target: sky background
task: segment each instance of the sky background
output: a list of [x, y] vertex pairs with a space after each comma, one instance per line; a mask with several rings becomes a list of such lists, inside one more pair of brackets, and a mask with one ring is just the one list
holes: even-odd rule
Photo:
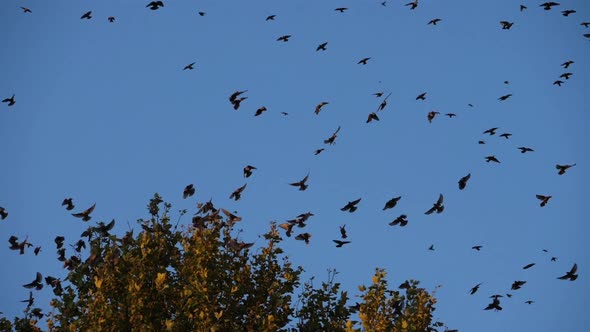
[[[550, 11], [543, 11], [539, 1], [511, 1], [423, 0], [413, 11], [402, 1], [312, 1], [165, 1], [165, 7], [151, 12], [142, 1], [0, 1], [0, 99], [16, 95], [16, 105], [0, 104], [0, 204], [10, 215], [0, 223], [2, 275], [0, 309], [8, 317], [22, 313], [29, 290], [19, 286], [34, 279], [35, 272], [62, 277], [67, 273], [56, 259], [54, 237], [61, 234], [72, 244], [92, 222], [117, 220], [115, 231], [121, 234], [149, 215], [145, 206], [156, 191], [174, 208], [196, 212], [196, 203], [212, 199], [216, 206], [240, 212], [243, 239], [261, 246], [270, 221], [283, 222], [309, 210], [314, 213], [305, 230], [313, 234], [309, 245], [286, 237], [282, 245], [293, 262], [305, 268], [304, 278], [326, 279], [328, 267], [341, 272], [336, 278], [351, 295], [358, 294], [357, 285], [369, 283], [376, 267], [386, 268], [392, 288], [412, 277], [430, 291], [438, 285], [436, 318], [461, 331], [582, 331], [590, 324], [586, 308], [590, 285], [590, 255], [585, 244], [590, 227], [585, 217], [589, 164], [590, 43], [580, 22], [590, 21], [590, 2], [566, 0]], [[38, 256], [8, 250], [7, 239], [13, 234], [43, 248]], [[89, 225], [73, 217], [60, 204], [65, 197], [73, 197], [77, 212], [97, 203]], [[364, 123], [380, 103], [374, 92], [392, 93], [378, 122]], [[491, 294], [512, 292], [512, 299], [502, 298], [502, 312], [484, 311]], [[239, 110], [234, 111], [227, 97], [236, 90], [249, 90]], [[339, 226], [345, 224], [352, 244], [336, 249], [331, 240], [339, 238]], [[446, 196], [443, 214], [424, 215], [441, 193]], [[556, 280], [578, 262], [579, 279], [574, 282]], [[409, 224], [404, 228], [387, 226], [400, 214], [408, 214]], [[47, 287], [35, 293], [37, 304], [48, 302], [53, 292]], [[309, 172], [309, 189], [302, 192], [287, 184], [301, 180]], [[394, 196], [403, 196], [396, 208], [382, 212], [383, 204]], [[348, 202], [363, 197], [355, 213], [339, 211]], [[196, 185], [196, 195], [183, 201], [182, 190], [189, 183]], [[333, 147], [322, 144], [339, 126], [343, 127]], [[248, 182], [239, 202], [228, 199], [232, 191]], [[574, 73], [560, 88], [551, 84], [564, 72]], [[469, 172], [472, 176], [465, 190], [459, 191], [457, 181]], [[541, 208], [535, 194], [553, 195], [548, 205]], [[555, 164], [578, 164], [559, 177]], [[259, 168], [246, 180], [241, 169], [249, 164]], [[519, 291], [509, 291], [514, 280], [528, 281]], [[442, 112], [430, 124], [425, 117], [429, 110]], [[515, 22], [511, 30], [501, 30], [500, 20]], [[502, 164], [485, 163], [484, 156], [495, 155]], [[490, 127], [500, 127], [494, 137], [481, 134]], [[328, 41], [327, 52], [315, 52], [317, 45]], [[536, 152], [520, 154], [518, 146], [532, 147]], [[327, 101], [319, 115], [313, 114], [316, 104]], [[565, 18], [560, 11], [573, 8], [578, 12]], [[92, 9], [93, 19], [81, 20], [80, 15]], [[476, 283], [483, 283], [477, 294], [467, 294]], [[254, 112], [263, 105], [269, 110], [256, 118]], [[497, 137], [504, 131], [514, 134], [509, 140]], [[277, 41], [278, 36], [293, 35], [287, 43]], [[566, 70], [559, 65], [568, 60], [576, 61]], [[356, 64], [363, 57], [371, 57], [366, 66]], [[422, 92], [427, 92], [426, 101], [414, 100]], [[443, 19], [435, 26], [426, 24], [433, 18]], [[537, 265], [526, 271], [521, 267], [533, 261]], [[508, 93], [514, 95], [504, 102], [497, 98]], [[196, 70], [181, 70], [194, 61]], [[349, 7], [343, 14], [333, 10], [337, 7]], [[29, 7], [33, 13], [23, 13], [19, 6]], [[450, 112], [458, 114], [453, 119], [441, 115]], [[323, 147], [326, 151], [316, 156], [313, 151]], [[479, 253], [470, 247], [483, 245]], [[273, 13], [276, 21], [264, 20]]]

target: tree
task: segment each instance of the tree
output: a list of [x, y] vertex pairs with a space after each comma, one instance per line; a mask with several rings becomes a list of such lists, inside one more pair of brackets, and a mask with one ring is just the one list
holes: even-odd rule
[[[360, 286], [360, 302], [353, 306], [348, 305], [348, 294], [334, 281], [337, 271], [330, 270], [328, 279], [318, 288], [313, 287], [313, 278], [304, 284], [295, 304], [292, 298], [300, 285], [301, 267], [294, 267], [279, 245], [282, 240], [276, 224], [271, 223], [270, 229], [264, 236], [265, 246], [251, 251], [253, 244], [241, 241], [234, 225], [242, 219], [226, 210], [215, 208], [211, 202], [201, 204], [189, 227], [172, 226], [170, 215], [171, 206], [156, 194], [148, 205], [150, 219], [138, 220], [141, 230], [136, 236], [131, 230], [120, 238], [110, 233], [115, 223], [100, 222], [88, 228], [82, 235], [82, 241], [88, 244], [88, 252], [81, 250], [67, 259], [64, 252], [60, 256], [68, 273], [63, 280], [48, 276], [45, 281], [53, 290], [55, 296], [51, 302], [52, 311], [47, 316], [47, 326], [50, 331], [316, 331], [432, 331], [443, 324], [431, 322], [436, 299], [414, 281], [406, 281], [402, 286], [406, 294], [388, 289], [385, 271], [377, 268], [370, 287]], [[41, 309], [28, 306], [23, 317], [14, 319], [0, 318], [0, 331], [40, 331]], [[78, 250], [83, 246], [77, 241]]]

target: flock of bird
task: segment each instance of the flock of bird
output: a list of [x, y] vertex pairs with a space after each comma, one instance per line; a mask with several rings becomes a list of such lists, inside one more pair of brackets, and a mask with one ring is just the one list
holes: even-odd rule
[[[63, 245], [65, 238], [57, 235], [55, 242], [59, 260], [64, 262], [64, 268], [73, 269], [80, 261], [80, 252], [86, 248], [86, 242], [81, 238], [73, 248], [77, 253], [68, 258]], [[33, 281], [23, 285], [24, 288], [39, 290], [43, 288], [44, 283], [52, 287], [55, 294], [61, 294], [61, 279], [49, 276], [44, 279], [41, 273], [37, 273]], [[308, 211], [278, 225], [284, 230], [287, 237], [292, 237], [295, 227], [299, 229], [306, 227], [306, 223], [314, 214]], [[384, 111], [391, 93], [377, 92], [373, 94], [376, 98], [381, 98], [376, 109], [368, 114], [366, 122], [380, 121], [379, 112]], [[232, 108], [237, 111], [248, 99], [247, 90], [237, 90], [230, 95], [228, 99]], [[10, 249], [25, 255], [26, 248], [35, 246], [26, 238], [20, 242], [17, 236], [11, 236], [8, 241]], [[444, 196], [441, 192], [430, 207], [425, 207], [424, 215], [439, 214], [445, 211]], [[315, 156], [321, 153], [328, 147], [335, 144], [341, 128], [339, 125], [323, 142], [325, 146], [314, 150]], [[339, 227], [339, 238], [332, 240], [338, 249], [351, 243], [347, 236], [346, 224]], [[500, 298], [513, 296], [509, 293], [490, 295], [492, 301], [483, 310], [502, 310]], [[114, 220], [108, 224], [101, 222], [95, 227], [91, 227], [82, 237], [87, 236], [90, 240], [90, 233], [97, 231], [107, 235], [114, 225]], [[308, 172], [304, 177], [287, 184], [301, 191], [306, 191], [310, 184], [310, 175]], [[86, 209], [70, 215], [87, 223], [92, 219], [91, 215], [95, 209], [96, 203]], [[351, 213], [356, 212], [362, 199], [360, 197], [343, 203], [341, 211]], [[407, 226], [409, 222], [407, 213], [400, 213], [388, 225], [403, 227]], [[578, 278], [576, 263], [563, 275], [559, 275], [556, 279], [573, 281]], [[241, 199], [247, 187], [247, 182], [230, 193], [229, 198], [237, 201]], [[385, 200], [383, 210], [394, 209], [403, 196], [397, 196]], [[571, 78], [573, 72], [565, 71], [552, 84], [560, 87]], [[534, 194], [541, 207], [545, 207], [552, 197], [546, 193]], [[189, 184], [184, 188], [182, 197], [186, 199], [194, 195], [196, 191], [195, 184]], [[312, 237], [311, 233], [301, 231], [293, 238], [309, 244]], [[159, 10], [166, 7], [163, 1], [153, 1], [144, 6], [150, 10]], [[243, 169], [243, 178], [250, 178], [258, 169], [252, 165], [246, 165]], [[557, 174], [562, 175], [577, 164], [556, 164]], [[458, 179], [458, 190], [466, 189], [471, 173]], [[320, 101], [312, 112], [319, 116], [324, 108], [331, 104], [327, 101]], [[75, 208], [73, 198], [65, 198], [62, 204], [68, 212]], [[12, 94], [1, 101], [9, 107], [13, 107], [16, 103], [15, 94]], [[554, 2], [546, 2], [539, 5], [544, 10], [551, 10], [561, 4]], [[509, 291], [516, 291], [525, 285], [527, 281], [515, 280]], [[440, 113], [436, 111], [429, 111], [427, 115], [427, 122], [433, 122]], [[502, 163], [494, 154], [485, 157], [485, 163]], [[508, 30], [512, 28], [515, 22], [500, 21], [501, 29]], [[27, 299], [20, 301], [27, 304], [27, 308], [32, 307], [34, 298], [31, 290]], [[495, 127], [483, 131], [482, 135], [495, 136], [499, 128]], [[0, 217], [3, 221], [9, 217], [7, 208], [0, 206]], [[241, 218], [226, 210], [220, 210], [233, 221], [239, 221]], [[316, 47], [317, 52], [327, 51], [329, 42], [323, 42]], [[441, 18], [435, 18], [426, 23], [434, 26], [445, 23]], [[419, 0], [404, 4], [412, 10], [419, 8]], [[523, 154], [536, 151], [525, 145], [517, 148]], [[269, 110], [263, 106], [256, 109], [254, 116], [260, 116]], [[478, 283], [469, 290], [470, 295], [476, 294], [483, 283]], [[416, 101], [425, 101], [429, 93], [423, 92], [415, 97]], [[288, 42], [293, 35], [281, 35], [275, 41]], [[560, 64], [564, 69], [568, 69], [575, 63], [571, 59]], [[80, 18], [88, 20], [93, 18], [93, 12], [89, 11], [82, 14]], [[358, 60], [358, 65], [367, 65], [372, 57], [366, 57]], [[564, 16], [569, 16], [577, 12], [568, 8], [560, 13]], [[182, 70], [195, 70], [195, 61], [184, 66]], [[513, 94], [504, 94], [497, 99], [501, 102], [507, 101]], [[497, 136], [506, 139], [511, 139], [512, 133], [504, 132]], [[333, 9], [341, 14], [348, 10], [347, 6]], [[273, 21], [277, 19], [277, 14], [266, 16], [266, 21]], [[236, 243], [242, 249], [253, 245], [253, 243]], [[43, 317], [41, 309], [35, 308], [33, 315]], [[32, 10], [25, 7], [20, 7], [24, 13], [31, 14]], [[454, 112], [443, 114], [451, 119], [457, 116]], [[34, 254], [38, 256], [42, 247], [34, 247]], [[210, 201], [205, 210], [216, 210]], [[483, 246], [477, 245], [471, 248], [480, 252]], [[108, 16], [107, 21], [114, 23], [116, 17]], [[582, 22], [581, 25], [586, 28], [590, 27], [590, 22]], [[525, 270], [533, 267], [535, 263], [524, 265]], [[526, 6], [520, 4], [520, 11], [528, 10]], [[486, 144], [486, 140], [480, 139], [478, 144]], [[379, 5], [386, 6], [388, 1], [382, 1]], [[583, 36], [590, 39], [590, 34], [583, 34]], [[288, 112], [280, 112], [284, 116], [288, 116]], [[524, 303], [531, 304], [535, 301], [529, 300]], [[552, 257], [550, 261], [556, 261], [557, 257]], [[204, 16], [205, 12], [200, 11], [199, 15]], [[428, 250], [434, 250], [433, 244]]]

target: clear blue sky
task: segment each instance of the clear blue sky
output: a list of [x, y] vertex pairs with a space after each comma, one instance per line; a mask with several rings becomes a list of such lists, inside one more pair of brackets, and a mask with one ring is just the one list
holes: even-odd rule
[[[23, 311], [29, 290], [19, 287], [40, 273], [64, 277], [65, 272], [56, 260], [54, 237], [61, 234], [72, 244], [87, 225], [60, 206], [62, 199], [73, 196], [77, 212], [97, 202], [91, 222], [117, 220], [116, 230], [121, 233], [147, 215], [147, 201], [156, 191], [178, 209], [195, 210], [195, 203], [213, 198], [215, 205], [238, 211], [243, 218], [244, 240], [259, 243], [271, 220], [281, 222], [308, 211], [314, 212], [306, 230], [313, 234], [310, 245], [287, 238], [283, 245], [293, 262], [306, 268], [305, 278], [325, 279], [328, 267], [339, 270], [338, 280], [354, 295], [359, 284], [368, 283], [375, 267], [386, 268], [393, 287], [409, 278], [419, 279], [428, 290], [439, 284], [436, 318], [461, 331], [583, 331], [590, 323], [585, 307], [590, 289], [589, 251], [584, 247], [590, 227], [585, 215], [589, 166], [590, 41], [582, 36], [590, 31], [579, 24], [590, 19], [589, 1], [562, 0], [561, 5], [545, 12], [535, 0], [509, 1], [423, 0], [415, 11], [403, 6], [407, 1], [320, 1], [165, 1], [165, 7], [153, 12], [143, 6], [149, 1], [80, 1], [5, 0], [0, 2], [0, 99], [16, 94], [16, 105], [0, 104], [0, 204], [10, 215], [0, 223], [2, 275], [0, 310], [10, 317]], [[482, 311], [492, 294], [509, 292], [514, 280], [527, 280], [527, 285], [502, 300], [503, 312]], [[10, 234], [43, 247], [39, 256], [7, 250]], [[379, 122], [365, 123], [368, 114], [376, 110], [382, 100], [371, 95], [380, 91], [392, 94]], [[351, 244], [336, 250], [331, 240], [339, 238], [339, 226], [346, 223]], [[236, 112], [227, 99], [235, 90], [247, 90], [248, 97]], [[443, 214], [424, 215], [441, 193], [446, 196]], [[574, 282], [556, 280], [577, 262], [580, 278]], [[302, 192], [288, 185], [309, 173], [309, 189]], [[410, 221], [405, 228], [387, 226], [389, 222], [404, 212]], [[230, 192], [248, 182], [240, 202], [229, 201]], [[339, 211], [347, 202], [363, 197], [355, 213]], [[197, 194], [183, 201], [182, 188], [194, 182]], [[322, 144], [339, 125], [342, 129], [333, 147]], [[258, 168], [249, 180], [242, 177], [242, 168], [249, 163]], [[386, 200], [402, 195], [397, 207], [382, 212]], [[574, 73], [560, 88], [551, 84], [564, 72]], [[562, 176], [557, 176], [556, 164], [578, 164]], [[468, 173], [473, 174], [464, 192], [458, 189], [457, 181]], [[535, 194], [553, 195], [548, 205], [541, 208]], [[36, 294], [38, 304], [48, 300], [51, 293], [47, 288]], [[329, 102], [318, 116], [313, 111], [320, 101]], [[495, 136], [482, 135], [484, 129], [500, 127]], [[441, 112], [430, 124], [425, 117], [429, 111]], [[515, 22], [510, 30], [501, 30], [501, 20]], [[502, 164], [485, 163], [487, 155], [495, 155]], [[479, 292], [470, 297], [469, 288], [483, 282]], [[327, 52], [315, 52], [317, 45], [328, 41]], [[269, 111], [256, 118], [253, 112], [264, 105]], [[522, 155], [518, 146], [529, 146], [536, 151]], [[80, 15], [92, 9], [93, 19], [81, 20]], [[566, 8], [578, 11], [567, 18], [560, 14]], [[286, 43], [275, 41], [287, 33], [293, 37]], [[566, 70], [559, 65], [568, 60], [576, 61]], [[427, 92], [426, 101], [414, 100], [421, 92]], [[356, 64], [363, 57], [371, 57], [366, 66]], [[317, 157], [312, 153], [321, 146], [327, 149]], [[508, 140], [497, 136], [506, 131], [513, 134]], [[443, 19], [435, 26], [426, 24], [433, 18]], [[537, 266], [523, 271], [523, 265], [534, 262]], [[196, 70], [181, 70], [194, 61]], [[19, 6], [29, 7], [33, 13], [23, 13]], [[450, 119], [442, 114], [451, 112], [458, 116]], [[497, 98], [512, 93], [506, 102]], [[333, 8], [349, 7], [341, 14]], [[478, 253], [470, 247], [483, 245]], [[273, 13], [276, 21], [264, 20]]]

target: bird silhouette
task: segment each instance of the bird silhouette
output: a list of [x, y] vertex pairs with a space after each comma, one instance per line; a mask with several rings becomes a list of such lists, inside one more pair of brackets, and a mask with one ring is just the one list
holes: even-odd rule
[[342, 225], [344, 226], [339, 226], [341, 237], [342, 239], [346, 239], [348, 236], [347, 237], [346, 225]]
[[498, 297], [494, 297], [496, 298], [493, 298], [492, 303], [488, 304], [488, 306], [483, 310], [489, 310], [493, 309], [496, 311], [501, 311], [502, 309], [502, 307], [500, 305], [500, 301]]
[[307, 233], [304, 233], [300, 234], [295, 237], [296, 240], [300, 240], [305, 241], [306, 244], [309, 244], [310, 242], [311, 234], [306, 232]]
[[241, 198], [241, 195], [245, 188], [246, 188], [247, 184], [244, 184], [244, 185], [238, 188], [233, 192], [232, 193], [229, 198], [234, 200], [237, 201]]
[[193, 62], [185, 66], [183, 70], [193, 70], [194, 68], [194, 66], [195, 62]]
[[399, 216], [391, 222], [388, 224], [391, 226], [395, 226], [399, 224], [401, 226], [399, 227], [404, 227], [408, 224], [407, 215], [403, 214], [402, 214]]
[[321, 43], [318, 47], [317, 45], [316, 51], [321, 51], [319, 50], [325, 51], [327, 50], [326, 47], [328, 43], [329, 42], [323, 42], [325, 43]]
[[521, 152], [523, 154], [527, 152], [533, 152], [535, 151], [531, 148], [525, 147], [518, 147], [518, 148]]
[[365, 58], [364, 58], [358, 61], [357, 64], [359, 64], [366, 65], [371, 58], [369, 57]]
[[36, 274], [36, 278], [30, 283], [24, 285], [22, 286], [29, 289], [34, 288], [40, 291], [43, 287], [43, 278], [41, 273], [37, 272]]
[[61, 205], [64, 206], [66, 206], [66, 210], [73, 210], [75, 206], [73, 203], [73, 199], [71, 198], [67, 198], [63, 200]]
[[545, 206], [552, 197], [553, 196], [546, 196], [537, 194], [536, 197], [538, 199], [541, 201], [540, 206], [543, 207]]
[[319, 114], [324, 106], [330, 103], [328, 102], [323, 101], [319, 103], [315, 108], [314, 114], [315, 113], [316, 115], [320, 115]]
[[382, 92], [376, 92], [378, 93], [374, 93], [372, 94], [378, 98], [382, 97], [384, 93]]
[[534, 303], [534, 301], [530, 300], [528, 300], [523, 303], [530, 305]]
[[520, 5], [520, 10], [521, 12], [527, 9], [528, 7], [524, 5]]
[[340, 7], [333, 10], [340, 12], [341, 13], [342, 13], [347, 10], [349, 9], [345, 7]]
[[29, 291], [29, 295], [28, 299], [26, 299], [19, 302], [27, 303], [27, 308], [30, 308], [34, 303], [34, 298], [32, 294], [32, 291]]
[[35, 247], [34, 251], [34, 255], [36, 256], [40, 253], [41, 249], [41, 246], [37, 246], [39, 247]]
[[409, 3], [406, 3], [405, 6], [410, 6], [410, 9], [413, 10], [417, 8], [418, 6], [418, 0], [415, 0]]
[[255, 113], [255, 116], [259, 116], [266, 111], [267, 111], [267, 108], [265, 106], [261, 106], [263, 107], [258, 108]]
[[399, 196], [391, 199], [386, 202], [384, 207], [383, 210], [385, 210], [389, 209], [394, 208], [402, 197], [403, 196]]
[[152, 1], [146, 5], [147, 8], [148, 6], [150, 10], [157, 10], [161, 7], [164, 7], [164, 3], [161, 1]]
[[358, 208], [356, 205], [360, 202], [362, 198], [360, 198], [358, 199], [353, 201], [349, 201], [344, 207], [339, 210], [343, 211], [347, 211], [351, 213], [356, 211]]
[[525, 283], [526, 285], [526, 281], [522, 281], [519, 280], [515, 281], [514, 281], [511, 287], [511, 290], [517, 290], [521, 288]]
[[54, 240], [54, 241], [56, 244], [56, 249], [60, 250], [63, 246], [63, 243], [65, 239], [63, 236], [56, 236]]
[[564, 82], [560, 80], [557, 80], [553, 82], [553, 85], [557, 85], [557, 86], [561, 87], [561, 86]]
[[437, 214], [439, 214], [443, 212], [444, 210], [443, 200], [444, 200], [443, 194], [440, 194], [438, 199], [436, 203], [434, 203], [432, 207], [427, 211], [424, 213], [427, 215], [429, 215], [436, 211]]
[[511, 28], [514, 23], [512, 22], [504, 21], [500, 21], [500, 23], [502, 27], [503, 30], [507, 30]]
[[115, 21], [115, 17], [111, 16], [106, 19], [111, 23], [113, 23]]
[[530, 268], [534, 266], [535, 265], [537, 264], [535, 263], [530, 263], [526, 265], [522, 268], [524, 269], [525, 269], [525, 270]]
[[419, 100], [423, 100], [423, 102], [426, 98], [426, 95], [427, 93], [425, 92], [420, 94], [414, 99]]
[[366, 123], [369, 123], [373, 121], [373, 120], [378, 121], [380, 120], [376, 113], [375, 112], [371, 112], [368, 116], [367, 121], [366, 119]]
[[[387, 105], [387, 101], [388, 99], [391, 95], [391, 93], [389, 93], [380, 104], [377, 110], [377, 112], [384, 110], [384, 109]], [[381, 94], [382, 96], [382, 93]]]
[[436, 18], [431, 20], [426, 24], [429, 25], [438, 25], [436, 24], [442, 20], [440, 18]]
[[511, 138], [509, 137], [513, 135], [510, 133], [504, 133], [498, 136], [501, 137], [502, 137], [506, 139]]
[[558, 175], [562, 175], [570, 168], [576, 166], [576, 164], [567, 165], [569, 164], [563, 165], [557, 164], [556, 167], [557, 170], [558, 168]]
[[450, 118], [452, 118], [458, 116], [454, 113], [446, 113], [445, 115], [449, 117]]
[[85, 13], [81, 16], [81, 19], [91, 19], [92, 17], [92, 11], [89, 11]]
[[200, 11], [197, 13], [201, 16], [205, 16], [207, 14], [205, 12], [201, 11]]
[[279, 37], [278, 36], [277, 41], [279, 41], [288, 42], [289, 40], [289, 38], [293, 37], [290, 35], [284, 35]]
[[458, 182], [459, 189], [461, 190], [465, 189], [466, 186], [469, 179], [470, 179], [471, 175], [469, 172], [467, 175], [461, 178]]
[[25, 13], [32, 13], [32, 12], [29, 8], [25, 7], [20, 7], [23, 11]]
[[513, 95], [511, 94], [507, 94], [505, 95], [504, 95], [498, 98], [498, 100], [503, 101], [504, 101], [511, 97]]
[[12, 106], [16, 103], [15, 99], [15, 95], [13, 94], [10, 98], [6, 98], [1, 101], [4, 103], [8, 103], [7, 107], [8, 106]]
[[584, 26], [586, 28], [590, 27], [590, 22], [582, 22], [580, 25]]
[[230, 95], [229, 100], [232, 104], [236, 101], [237, 97], [244, 93], [248, 91], [249, 90], [245, 90], [241, 91], [236, 91]]
[[567, 72], [562, 74], [561, 73], [560, 78], [565, 78], [563, 79], [569, 80], [570, 76], [574, 74], [570, 72]]
[[257, 170], [257, 168], [251, 165], [248, 165], [243, 168], [243, 173], [244, 177], [248, 178], [249, 177], [252, 175], [252, 171], [255, 170]]
[[241, 104], [244, 100], [248, 98], [249, 97], [240, 97], [242, 98], [237, 98], [232, 102], [234, 110], [238, 110]]
[[74, 213], [71, 215], [77, 218], [82, 218], [83, 221], [89, 221], [91, 218], [90, 214], [94, 211], [96, 204], [95, 202], [92, 206], [82, 212], [78, 213]]
[[487, 163], [491, 162], [500, 163], [500, 161], [494, 156], [493, 155], [485, 157]]
[[561, 12], [563, 16], [567, 17], [568, 16], [574, 13], [576, 13], [576, 11], [574, 10], [565, 10]]
[[435, 249], [433, 244], [429, 246], [431, 247], [428, 248], [428, 250], [432, 251], [436, 250]]
[[561, 4], [554, 2], [546, 2], [540, 5], [545, 10], [551, 10], [551, 8], [555, 6], [559, 6]]
[[336, 242], [336, 248], [341, 248], [343, 245], [351, 243], [351, 241], [334, 240], [332, 240], [335, 244]]
[[573, 281], [577, 279], [578, 277], [577, 273], [576, 275], [577, 269], [577, 264], [575, 263], [571, 269], [570, 271], [566, 272], [566, 274], [562, 276], [557, 278], [557, 279], [564, 280], [568, 280]]
[[474, 246], [471, 248], [477, 251], [480, 251], [483, 246], [479, 245], [475, 245], [477, 246]]
[[436, 115], [440, 114], [439, 112], [435, 111], [430, 111], [427, 115], [427, 120], [430, 122], [428, 123], [432, 123], [432, 121], [435, 117]]
[[183, 199], [185, 199], [194, 195], [195, 193], [195, 189], [193, 184], [190, 184], [186, 186], [183, 191]]
[[482, 284], [483, 283], [480, 283], [476, 285], [470, 289], [470, 295], [472, 295], [476, 293], [479, 289]]
[[341, 128], [340, 125], [337, 129], [328, 139], [324, 140], [324, 143], [327, 144], [331, 145], [335, 144], [335, 141], [337, 137], [338, 132], [339, 132]]
[[270, 15], [268, 16], [267, 16], [265, 20], [268, 21], [274, 21], [276, 17], [276, 15]]
[[565, 69], [569, 68], [570, 65], [574, 63], [574, 61], [570, 60], [567, 61], [561, 64], [562, 68], [563, 66], [564, 68]]
[[491, 135], [495, 135], [497, 129], [500, 129], [497, 127], [493, 127], [495, 128], [491, 128], [483, 132], [483, 134], [489, 134], [491, 137]]
[[321, 149], [317, 149], [314, 151], [314, 155], [318, 155], [326, 149], [322, 148], [319, 148]]
[[299, 188], [299, 190], [302, 191], [306, 190], [308, 187], [309, 186], [305, 183], [308, 181], [309, 177], [309, 172], [303, 179], [297, 182], [291, 183], [289, 184], [292, 186], [300, 187]]
[[278, 226], [286, 231], [286, 235], [287, 237], [291, 237], [293, 228], [296, 224], [294, 223], [288, 222], [286, 222], [281, 224]]
[[8, 212], [7, 211], [4, 207], [0, 207], [0, 218], [1, 220], [5, 220], [8, 216]]

